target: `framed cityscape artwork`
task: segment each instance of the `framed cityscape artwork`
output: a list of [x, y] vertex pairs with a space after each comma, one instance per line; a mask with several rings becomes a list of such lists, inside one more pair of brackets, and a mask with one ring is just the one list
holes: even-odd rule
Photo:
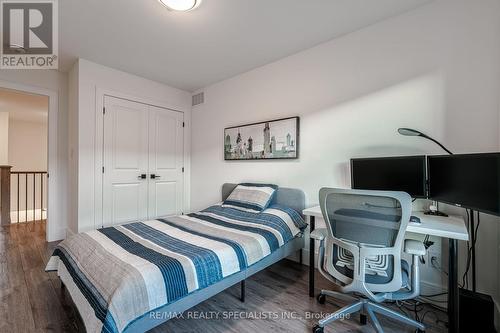
[[290, 117], [281, 119], [225, 128], [224, 131], [224, 160], [257, 160], [280, 159], [297, 159], [299, 151], [299, 117]]

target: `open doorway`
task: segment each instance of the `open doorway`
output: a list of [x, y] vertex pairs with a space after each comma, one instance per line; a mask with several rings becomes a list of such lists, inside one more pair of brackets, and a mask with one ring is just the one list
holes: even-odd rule
[[5, 206], [10, 206], [9, 215], [2, 214], [2, 225], [26, 223], [31, 224], [29, 230], [39, 233], [41, 237], [46, 238], [46, 230], [48, 187], [47, 173], [48, 169], [48, 130], [49, 96], [34, 94], [12, 89], [0, 88], [0, 163], [3, 167], [2, 178], [2, 184], [9, 183], [1, 192], [2, 211], [5, 211]]

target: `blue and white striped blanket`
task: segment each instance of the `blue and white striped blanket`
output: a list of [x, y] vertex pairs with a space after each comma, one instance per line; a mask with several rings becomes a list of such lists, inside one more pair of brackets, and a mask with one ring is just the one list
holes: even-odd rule
[[258, 214], [215, 205], [197, 213], [106, 228], [75, 235], [60, 243], [54, 252], [47, 266], [46, 271], [56, 271], [67, 288], [82, 317], [88, 332], [123, 332], [131, 322], [149, 312], [180, 299], [192, 292], [204, 288], [246, 268], [262, 259], [297, 236], [306, 226], [300, 215], [291, 209], [275, 205]]

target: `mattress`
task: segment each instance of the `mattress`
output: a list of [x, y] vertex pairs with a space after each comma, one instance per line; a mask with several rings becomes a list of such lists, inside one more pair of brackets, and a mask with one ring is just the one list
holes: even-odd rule
[[196, 213], [105, 228], [75, 235], [60, 243], [54, 252], [47, 266], [46, 271], [57, 271], [63, 282], [71, 279], [71, 296], [81, 315], [88, 332], [122, 332], [132, 322], [147, 313], [183, 298], [193, 292], [207, 287], [258, 262], [298, 236], [306, 226], [300, 215], [292, 209], [274, 204], [259, 214], [216, 205]]

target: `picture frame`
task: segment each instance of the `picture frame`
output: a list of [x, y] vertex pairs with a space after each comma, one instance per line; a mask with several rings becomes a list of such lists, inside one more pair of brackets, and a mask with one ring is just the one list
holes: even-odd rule
[[224, 156], [224, 160], [229, 161], [281, 160], [299, 159], [299, 146], [300, 116], [289, 117], [252, 123], [237, 126], [225, 127], [224, 132], [223, 148]]

